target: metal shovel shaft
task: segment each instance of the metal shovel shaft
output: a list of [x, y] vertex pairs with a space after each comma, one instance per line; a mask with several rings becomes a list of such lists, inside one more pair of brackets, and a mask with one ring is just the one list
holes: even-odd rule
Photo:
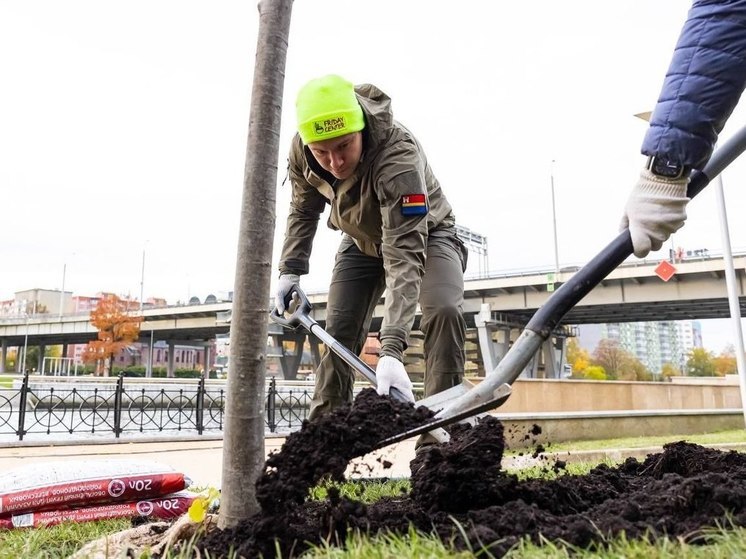
[[[354, 353], [339, 342], [321, 327], [309, 314], [312, 308], [310, 301], [297, 284], [289, 290], [285, 303], [286, 307], [290, 304], [294, 296], [297, 296], [296, 307], [288, 319], [273, 309], [270, 313], [271, 319], [282, 326], [293, 329], [301, 325], [314, 335], [347, 364], [366, 378], [376, 388], [377, 382], [375, 371]], [[406, 402], [411, 401], [399, 389], [392, 387], [389, 392], [390, 396], [400, 401]]]
[[[367, 364], [351, 351], [335, 339], [327, 332], [312, 318], [307, 314], [301, 314], [299, 317], [300, 322], [314, 335], [327, 346], [333, 352], [355, 370], [365, 377], [372, 385], [377, 387], [377, 382], [375, 371]], [[407, 397], [398, 389], [393, 386], [390, 390], [390, 395], [394, 398], [401, 401], [409, 401]]]

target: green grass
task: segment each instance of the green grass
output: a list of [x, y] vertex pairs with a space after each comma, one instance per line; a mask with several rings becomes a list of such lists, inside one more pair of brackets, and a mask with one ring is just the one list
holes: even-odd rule
[[364, 480], [352, 482], [323, 484], [311, 490], [311, 498], [320, 500], [326, 498], [328, 487], [332, 486], [339, 489], [341, 496], [361, 502], [366, 503], [372, 503], [384, 497], [400, 497], [410, 492], [411, 486], [409, 479], [397, 479], [395, 480]]
[[[544, 541], [541, 546], [522, 539], [505, 557], [509, 559], [645, 559], [653, 557], [660, 559], [722, 559], [746, 556], [746, 529], [728, 527], [702, 531], [707, 543], [694, 545], [666, 538], [659, 538], [654, 541], [628, 540], [622, 536], [589, 549], [577, 548]], [[456, 551], [450, 542], [443, 542], [439, 538], [412, 529], [404, 535], [384, 534], [369, 538], [352, 532], [347, 538], [345, 548], [324, 544], [312, 548], [304, 554], [303, 559], [415, 559], [424, 557], [438, 559], [493, 558], [488, 550], [483, 549], [478, 542], [470, 542], [471, 550]], [[116, 520], [74, 524], [63, 524], [47, 528], [0, 532], [0, 559], [64, 559], [91, 540], [128, 528], [130, 521]], [[178, 553], [172, 553], [161, 559], [188, 559], [197, 556], [190, 548]], [[145, 553], [137, 559], [151, 559], [150, 554]]]
[[13, 387], [13, 383], [14, 377], [9, 376], [5, 375], [0, 375], [0, 388], [11, 388]]
[[601, 545], [588, 549], [560, 545], [545, 541], [541, 546], [523, 540], [506, 555], [506, 559], [648, 559], [729, 559], [746, 556], [746, 530], [739, 528], [721, 528], [706, 529], [702, 533], [707, 543], [692, 544], [666, 538], [659, 538], [654, 541], [627, 540], [623, 535]]
[[[708, 543], [694, 545], [667, 538], [659, 538], [654, 541], [628, 540], [622, 536], [588, 549], [566, 546], [545, 541], [538, 545], [523, 539], [503, 557], [507, 559], [659, 559], [728, 559], [746, 556], [746, 530], [718, 528], [704, 531]], [[443, 542], [435, 537], [411, 530], [407, 535], [386, 535], [369, 538], [355, 534], [349, 536], [344, 549], [328, 545], [316, 546], [304, 555], [303, 559], [413, 559], [425, 557], [437, 559], [493, 558], [492, 554], [477, 543], [472, 541], [470, 551], [455, 551], [449, 542]]]
[[[746, 443], [746, 430], [741, 429], [695, 435], [675, 435], [610, 439], [581, 441], [554, 443], [545, 445], [547, 452], [558, 452], [613, 449], [638, 448], [661, 446], [666, 443], [684, 440], [692, 443], [704, 445], [738, 443]], [[510, 452], [509, 454], [520, 452], [519, 450]]]
[[130, 521], [118, 519], [102, 521], [79, 523], [65, 523], [55, 526], [27, 529], [0, 531], [0, 559], [60, 559], [65, 558], [79, 549], [88, 542], [106, 534], [117, 532], [125, 529], [131, 526]]
[[452, 546], [435, 537], [411, 529], [408, 534], [402, 536], [390, 534], [377, 536], [369, 538], [356, 533], [349, 536], [345, 543], [345, 549], [327, 544], [314, 547], [303, 556], [304, 559], [394, 559], [446, 558], [467, 559], [475, 556], [473, 552], [457, 552], [453, 550]]

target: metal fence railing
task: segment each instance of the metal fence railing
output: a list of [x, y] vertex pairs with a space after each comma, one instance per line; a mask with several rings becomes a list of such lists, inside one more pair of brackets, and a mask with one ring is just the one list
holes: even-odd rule
[[[86, 377], [42, 377], [26, 373], [0, 386], [0, 441], [46, 440], [138, 437], [144, 435], [219, 434], [223, 431], [225, 403], [225, 382], [201, 379], [147, 379], [120, 376], [106, 379]], [[284, 434], [298, 429], [308, 414], [312, 393], [311, 383], [287, 383], [271, 378], [266, 384], [265, 413], [266, 433]]]

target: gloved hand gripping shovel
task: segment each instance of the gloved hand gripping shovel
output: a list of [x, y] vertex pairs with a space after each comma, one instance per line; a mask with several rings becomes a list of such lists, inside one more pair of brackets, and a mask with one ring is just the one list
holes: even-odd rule
[[[437, 414], [432, 422], [381, 441], [378, 448], [397, 442], [428, 431], [435, 427], [458, 421], [475, 409], [475, 413], [500, 406], [506, 400], [496, 396], [502, 387], [512, 385], [565, 315], [602, 280], [634, 252], [629, 230], [624, 230], [594, 258], [561, 286], [533, 316], [520, 336], [494, 370], [486, 376], [485, 380], [461, 396], [451, 401]], [[715, 153], [703, 170], [692, 175], [687, 191], [687, 197], [692, 198], [700, 192], [724, 169], [746, 149], [746, 126], [736, 134]]]

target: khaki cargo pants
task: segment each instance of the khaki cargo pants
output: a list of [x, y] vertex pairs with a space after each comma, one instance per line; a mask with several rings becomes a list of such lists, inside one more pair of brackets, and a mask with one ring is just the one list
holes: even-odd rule
[[[456, 235], [454, 228], [432, 232], [429, 236], [425, 271], [422, 281], [419, 301], [421, 310], [420, 330], [424, 333], [425, 377], [425, 396], [429, 396], [459, 384], [463, 375], [465, 360], [464, 348], [466, 325], [463, 317], [464, 285], [463, 276], [468, 254], [465, 246]], [[383, 260], [363, 253], [345, 236], [336, 257], [328, 297], [325, 331], [358, 356], [367, 337], [374, 309], [385, 289]], [[326, 348], [316, 373], [316, 383], [309, 417], [313, 418], [353, 399], [354, 372], [346, 363]]]

